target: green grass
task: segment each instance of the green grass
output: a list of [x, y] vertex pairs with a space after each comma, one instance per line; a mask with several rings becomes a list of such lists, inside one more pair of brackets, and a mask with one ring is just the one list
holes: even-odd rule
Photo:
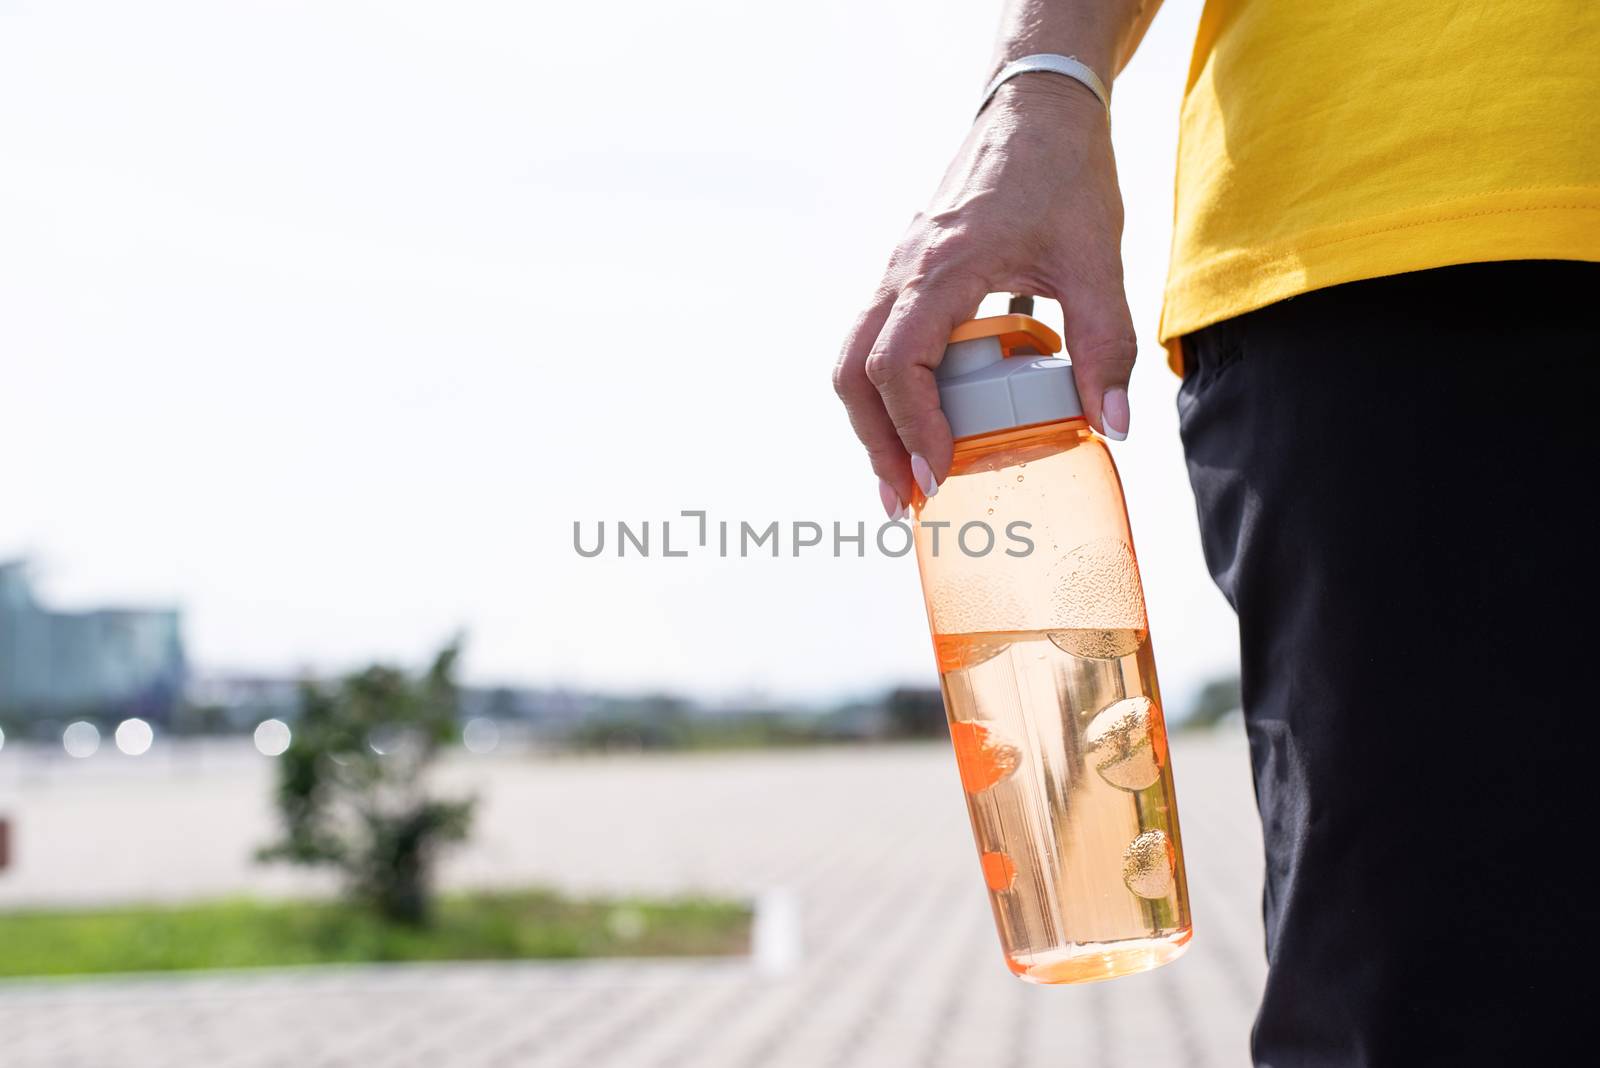
[[733, 954], [747, 950], [751, 914], [745, 905], [705, 900], [574, 900], [546, 891], [450, 895], [439, 900], [433, 925], [423, 929], [398, 926], [339, 903], [230, 900], [180, 906], [146, 906], [85, 910], [22, 910], [0, 913], [0, 977], [31, 976], [369, 962], [526, 959]]

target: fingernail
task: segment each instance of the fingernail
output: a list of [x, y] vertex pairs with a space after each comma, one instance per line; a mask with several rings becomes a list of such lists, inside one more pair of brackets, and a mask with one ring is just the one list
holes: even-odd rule
[[1130, 419], [1127, 392], [1125, 388], [1115, 387], [1105, 391], [1102, 398], [1101, 417], [1103, 431], [1108, 438], [1118, 441], [1126, 440]]
[[880, 500], [889, 519], [894, 520], [899, 519], [905, 507], [900, 500], [897, 492], [891, 484], [880, 478]]
[[933, 498], [938, 492], [938, 484], [927, 461], [918, 454], [911, 454], [911, 467], [915, 480], [926, 498]]

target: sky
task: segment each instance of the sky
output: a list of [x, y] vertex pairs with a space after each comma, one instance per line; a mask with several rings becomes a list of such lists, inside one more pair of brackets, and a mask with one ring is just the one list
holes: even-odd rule
[[[832, 393], [828, 374], [846, 329], [911, 215], [925, 202], [969, 122], [989, 57], [998, 5], [944, 0], [826, 0], [782, 7], [727, 0], [596, 5], [497, 2], [0, 2], [0, 557], [28, 555], [46, 599], [60, 606], [181, 604], [191, 659], [209, 671], [334, 671], [375, 658], [416, 662], [456, 630], [467, 632], [471, 681], [811, 700], [936, 679], [913, 559], [578, 557], [572, 523], [660, 520], [701, 508], [715, 521], [879, 521], [876, 482]], [[1124, 259], [1140, 345], [1130, 440], [1117, 446], [1168, 700], [1233, 667], [1237, 627], [1203, 567], [1173, 408], [1176, 386], [1154, 337], [1169, 237], [1177, 113], [1199, 2], [1171, 0], [1114, 90], [1114, 134], [1127, 209]]]

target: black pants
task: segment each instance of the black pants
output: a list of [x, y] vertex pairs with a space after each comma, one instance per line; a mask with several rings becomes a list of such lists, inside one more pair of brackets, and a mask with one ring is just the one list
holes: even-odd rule
[[1600, 859], [1600, 755], [1595, 748], [1600, 626], [1600, 263], [1523, 262], [1461, 266], [1329, 288], [1203, 330], [1185, 340], [1189, 367], [1178, 404], [1209, 569], [1240, 617], [1244, 708], [1265, 842], [1267, 985], [1251, 1040], [1255, 1064], [1273, 1068], [1570, 1064], [1600, 1020], [1595, 1000], [1600, 884], [1589, 865]]

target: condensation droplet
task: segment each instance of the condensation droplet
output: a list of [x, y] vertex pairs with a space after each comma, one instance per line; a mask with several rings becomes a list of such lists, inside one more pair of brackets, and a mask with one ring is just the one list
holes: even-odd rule
[[991, 729], [982, 724], [969, 721], [958, 721], [950, 724], [950, 732], [960, 776], [964, 789], [971, 794], [977, 794], [989, 789], [1013, 773], [1020, 764], [1021, 753], [1017, 747], [1006, 742]]
[[1093, 659], [1114, 659], [1134, 653], [1148, 636], [1144, 601], [1137, 565], [1131, 549], [1122, 538], [1110, 536], [1083, 543], [1070, 551], [1052, 567], [1050, 577], [1052, 618], [1058, 622], [1049, 635], [1065, 653]]
[[1020, 483], [1024, 481], [1024, 477], [1021, 473], [1016, 476], [1016, 481]]
[[[963, 643], [974, 647], [958, 657], [947, 656], [942, 650], [940, 658], [941, 670], [973, 666], [995, 655], [1009, 644], [1009, 639], [996, 639], [994, 633], [1025, 629], [1026, 609], [1021, 590], [997, 579], [992, 569], [960, 567], [941, 570], [934, 575], [929, 601], [935, 632], [943, 636], [938, 641], [954, 650]], [[958, 557], [947, 535], [941, 546], [942, 550]]]
[[1172, 847], [1166, 834], [1160, 830], [1148, 830], [1135, 837], [1124, 852], [1123, 874], [1125, 885], [1137, 896], [1147, 899], [1164, 899], [1172, 892], [1174, 883], [1174, 859]]
[[1165, 752], [1161, 739], [1163, 728], [1153, 702], [1146, 696], [1136, 696], [1118, 701], [1106, 707], [1093, 718], [1086, 731], [1091, 763], [1106, 782], [1120, 789], [1134, 791], [1146, 789], [1158, 781]]
[[994, 514], [994, 510], [992, 507], [987, 509], [987, 514], [992, 516]]

